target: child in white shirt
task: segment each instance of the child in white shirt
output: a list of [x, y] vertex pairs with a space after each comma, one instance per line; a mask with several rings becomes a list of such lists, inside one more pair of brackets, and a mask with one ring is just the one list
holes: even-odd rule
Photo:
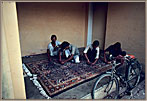
[[99, 42], [100, 41], [96, 40], [93, 42], [94, 43], [89, 45], [85, 48], [84, 53], [84, 55], [86, 59], [88, 64], [91, 65], [97, 64], [96, 63], [99, 58], [99, 49], [100, 51], [99, 46]]
[[48, 47], [47, 52], [49, 61], [51, 58], [49, 57], [56, 56], [57, 56], [59, 51], [59, 47], [61, 43], [62, 42], [57, 41], [57, 39], [56, 35], [52, 35], [51, 38], [52, 43], [51, 41], [48, 45]]
[[[80, 63], [79, 56], [80, 55], [79, 51], [77, 47], [65, 41], [61, 44], [61, 49], [59, 53], [59, 61], [62, 65], [63, 64], [71, 60], [72, 60], [76, 63]], [[62, 56], [65, 56], [66, 60], [63, 61], [62, 58]]]

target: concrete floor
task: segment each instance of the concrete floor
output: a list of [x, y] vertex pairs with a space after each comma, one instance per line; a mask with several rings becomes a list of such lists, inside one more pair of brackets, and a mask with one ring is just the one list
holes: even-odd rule
[[141, 99], [139, 100], [144, 99], [145, 99], [146, 95], [145, 97], [145, 80], [144, 80], [140, 82], [136, 87], [131, 90], [131, 94], [132, 92], [131, 96], [125, 95], [120, 99], [138, 99], [136, 100]]
[[39, 89], [37, 89], [37, 88], [30, 79], [30, 77], [25, 77], [24, 80], [25, 80], [25, 84], [26, 96], [27, 99], [47, 99], [41, 95], [39, 91]]
[[[72, 89], [69, 89], [57, 95], [52, 97], [52, 99], [79, 99], [85, 96], [91, 92], [92, 88], [93, 85], [96, 79], [96, 78], [94, 79], [89, 81], [76, 86], [71, 88]], [[29, 78], [31, 77], [25, 77], [24, 80], [25, 78], [26, 93], [27, 99], [47, 99], [40, 94], [38, 89], [37, 88]]]
[[[91, 99], [91, 97], [90, 93], [92, 89], [92, 87], [96, 79], [96, 78], [93, 79], [78, 85], [61, 93], [57, 95], [52, 97], [52, 99], [82, 99], [80, 98], [87, 99]], [[24, 80], [25, 78], [25, 83], [26, 93], [27, 99], [47, 99], [41, 95], [38, 88], [36, 87], [30, 79], [30, 77], [25, 77]], [[145, 99], [145, 80], [143, 78], [145, 77], [142, 77], [142, 78], [139, 85], [131, 91], [134, 94], [131, 96], [125, 95], [121, 98], [124, 99]], [[86, 98], [85, 96], [88, 95], [89, 93], [89, 97]]]
[[[93, 78], [93, 79], [87, 81], [76, 86], [64, 91], [65, 92], [63, 92], [52, 97], [50, 98], [55, 99], [79, 99], [83, 98], [87, 95], [89, 94], [90, 95], [93, 85], [96, 79], [97, 78]], [[47, 99], [41, 95], [38, 88], [36, 87], [30, 79], [31, 78], [27, 76], [25, 77], [24, 78], [25, 82], [25, 86], [27, 99]], [[33, 56], [22, 58], [24, 64], [25, 63], [32, 61], [35, 61], [43, 58], [47, 58], [46, 55], [47, 54], [42, 54], [44, 55], [34, 56]], [[141, 88], [143, 89], [139, 89], [142, 90], [140, 96], [141, 94], [141, 98], [135, 98], [137, 95], [134, 94], [133, 96], [136, 96], [134, 97], [132, 97], [124, 95], [125, 96], [121, 98], [124, 99], [130, 99], [130, 98], [134, 99], [132, 98], [137, 99], [144, 99], [145, 97], [144, 93], [142, 92], [145, 92], [145, 83], [145, 82], [141, 84], [143, 85], [144, 83], [144, 87]], [[143, 75], [142, 73], [140, 82], [143, 81], [141, 82], [145, 81], [144, 73]], [[139, 92], [141, 91], [137, 91]]]

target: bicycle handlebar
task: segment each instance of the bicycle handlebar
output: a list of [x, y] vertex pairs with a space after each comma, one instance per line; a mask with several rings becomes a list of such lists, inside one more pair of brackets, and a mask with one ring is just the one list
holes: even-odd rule
[[116, 60], [114, 60], [113, 62], [112, 60], [112, 65], [116, 67], [117, 66], [121, 64], [122, 63], [116, 63]]
[[117, 58], [118, 59], [122, 59], [126, 61], [127, 63], [133, 59], [134, 59], [136, 58], [132, 58], [128, 55], [121, 57], [113, 57], [113, 60], [111, 62], [114, 67], [115, 67], [121, 64], [122, 63], [116, 63]]

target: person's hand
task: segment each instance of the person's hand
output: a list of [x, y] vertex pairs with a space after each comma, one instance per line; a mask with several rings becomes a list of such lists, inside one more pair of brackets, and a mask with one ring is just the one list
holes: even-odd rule
[[118, 55], [116, 58], [120, 59], [124, 57], [122, 55]]
[[61, 64], [64, 64], [66, 62], [61, 61]]
[[90, 65], [92, 63], [90, 61], [86, 61], [88, 62], [86, 63]]
[[95, 63], [91, 63], [91, 65], [95, 65]]
[[109, 61], [106, 62], [109, 64], [111, 64], [111, 62]]

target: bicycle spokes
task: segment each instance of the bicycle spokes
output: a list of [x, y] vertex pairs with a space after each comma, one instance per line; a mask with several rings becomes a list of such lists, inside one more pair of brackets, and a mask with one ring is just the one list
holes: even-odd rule
[[106, 86], [105, 90], [103, 91], [106, 92], [108, 95], [111, 89], [113, 84], [113, 80], [112, 80], [110, 81], [109, 82]]
[[128, 81], [128, 86], [131, 88], [135, 87], [139, 82], [140, 78], [140, 69], [137, 64], [133, 64], [135, 65], [131, 65], [129, 68], [128, 76], [127, 83]]
[[[104, 78], [103, 76], [100, 78], [99, 79], [95, 84], [93, 91], [93, 95], [94, 99], [103, 99], [103, 98], [107, 99], [111, 99], [115, 97], [116, 94], [117, 96], [118, 91], [117, 87], [118, 87], [115, 79], [112, 79], [111, 75], [107, 76], [108, 75], [104, 75]], [[113, 94], [114, 92], [114, 96]]]

